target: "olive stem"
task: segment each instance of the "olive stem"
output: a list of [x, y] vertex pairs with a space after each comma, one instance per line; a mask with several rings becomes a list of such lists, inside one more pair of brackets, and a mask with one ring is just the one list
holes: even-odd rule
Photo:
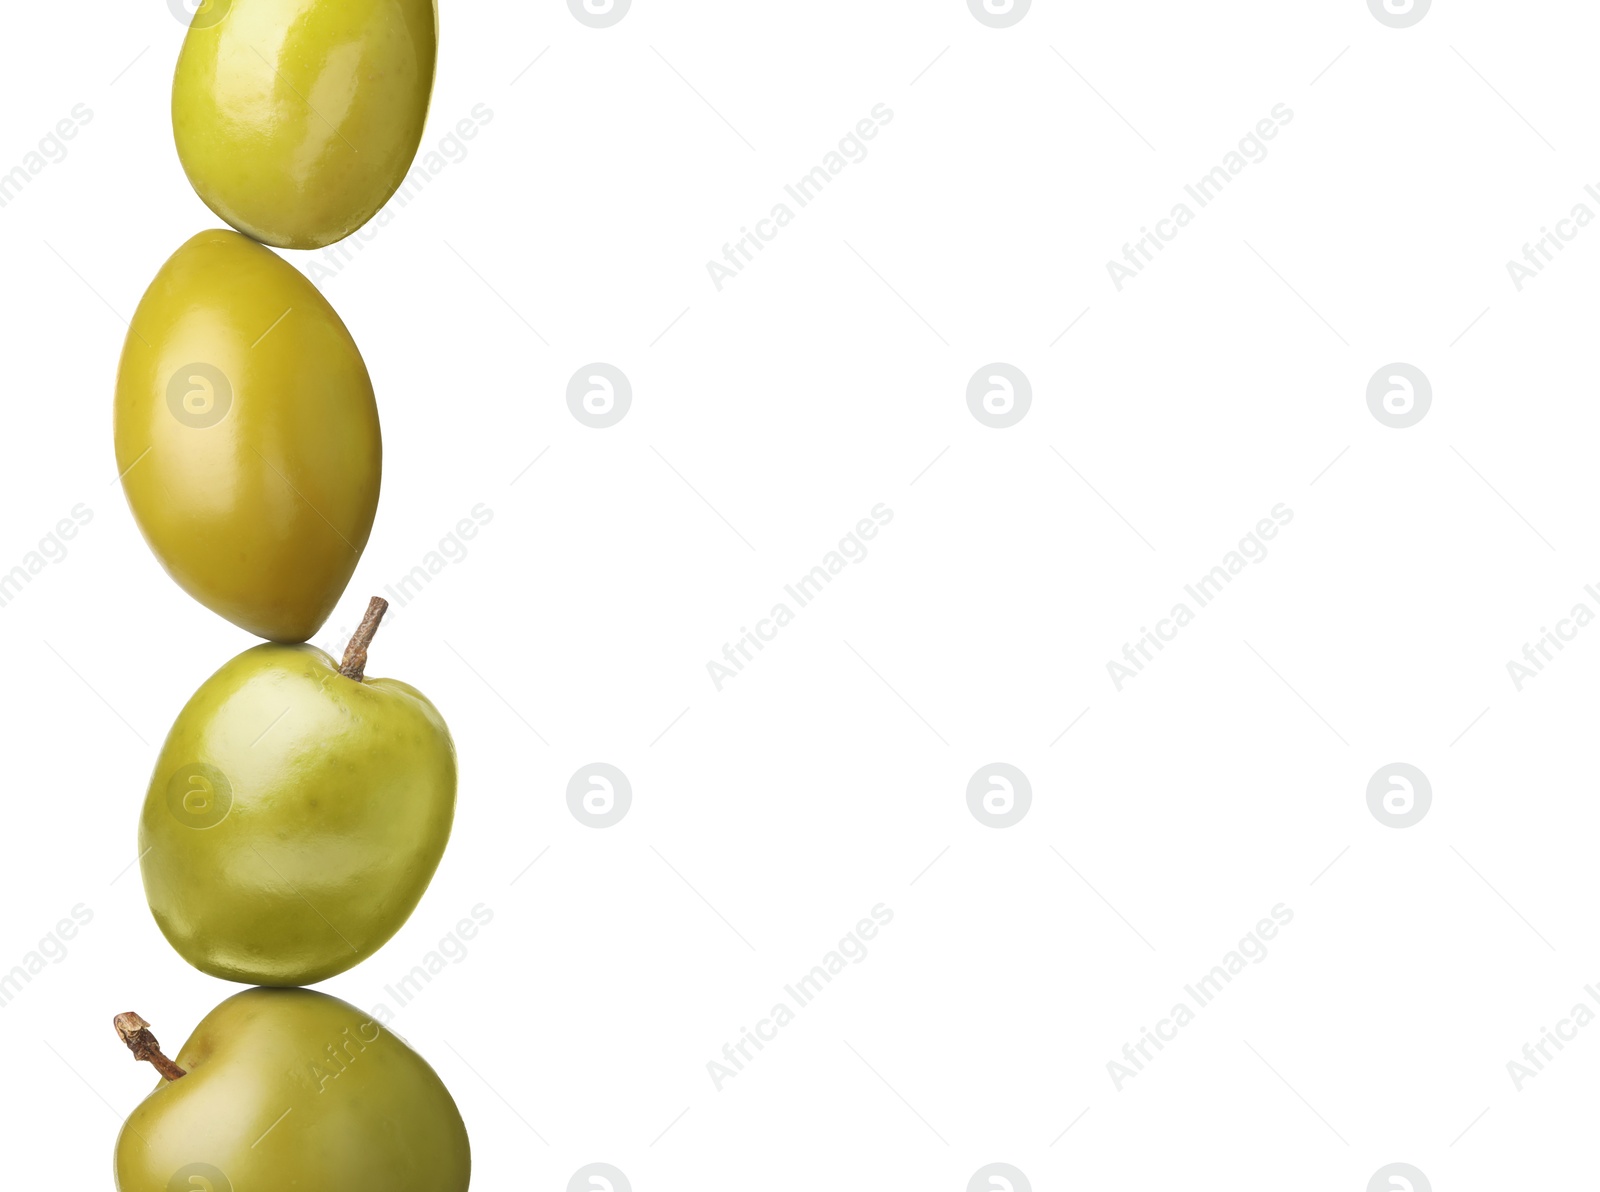
[[389, 606], [387, 601], [380, 597], [373, 597], [361, 622], [347, 646], [339, 672], [343, 676], [357, 682], [362, 682], [367, 661], [367, 650]]
[[185, 1071], [163, 1053], [147, 1022], [134, 1011], [115, 1015], [113, 1022], [118, 1035], [128, 1047], [136, 1060], [151, 1063], [166, 1081], [172, 1082], [186, 1075]]

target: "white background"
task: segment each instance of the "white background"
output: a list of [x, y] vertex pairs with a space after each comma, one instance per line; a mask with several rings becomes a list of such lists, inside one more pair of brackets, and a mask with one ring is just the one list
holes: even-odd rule
[[[544, 1], [446, 5], [427, 148], [481, 102], [494, 119], [322, 289], [360, 343], [380, 397], [387, 467], [375, 532], [323, 645], [482, 502], [494, 520], [379, 636], [370, 667], [428, 692], [454, 729], [463, 777], [453, 842], [420, 909], [382, 952], [322, 988], [368, 1009], [480, 902], [494, 920], [393, 1022], [452, 1088], [471, 1131], [478, 1187], [562, 1190], [585, 1163], [614, 1163], [637, 1189], [964, 1188], [985, 1163], [1012, 1163], [1036, 1189], [1192, 1186], [1361, 1190], [1385, 1163], [1413, 1163], [1440, 1190], [1589, 1184], [1600, 1029], [1586, 1029], [1518, 1092], [1505, 1066], [1600, 981], [1592, 911], [1600, 629], [1588, 629], [1518, 692], [1505, 665], [1600, 581], [1592, 524], [1598, 228], [1587, 229], [1519, 293], [1505, 267], [1600, 181], [1593, 131], [1593, 5], [1441, 2], [1414, 28], [1386, 28], [1362, 1], [1035, 5], [1013, 28], [988, 29], [958, 0], [656, 3], [598, 31]], [[0, 1014], [9, 1062], [8, 1183], [104, 1188], [119, 1120], [151, 1087], [110, 1031], [114, 1011], [139, 1010], [171, 1050], [232, 986], [190, 970], [155, 930], [133, 868], [136, 815], [160, 740], [193, 688], [252, 639], [184, 596], [144, 547], [114, 479], [110, 399], [126, 318], [166, 256], [215, 221], [176, 162], [166, 98], [183, 29], [161, 0], [10, 5], [0, 56], [0, 171], [15, 165], [80, 102], [94, 119], [0, 214], [7, 394], [0, 458], [0, 570], [10, 569], [79, 502], [94, 520], [0, 615], [9, 768], [0, 969], [19, 963], [75, 904], [94, 919]], [[705, 266], [880, 102], [894, 121], [738, 278], [717, 291]], [[894, 521], [739, 677], [716, 690], [706, 666], [881, 501]], [[1117, 691], [1105, 667], [1280, 502], [1294, 521], [1142, 674]], [[1280, 102], [1295, 115], [1255, 163], [1119, 293], [1105, 267]], [[706, 1067], [879, 902], [894, 923], [721, 1092]], [[1279, 902], [1293, 924], [1121, 1092], [1106, 1067]], [[597, 759], [628, 774], [634, 804], [621, 824], [595, 831], [567, 810], [567, 779]], [[567, 410], [567, 379], [592, 360], [626, 372], [634, 405], [616, 427], [591, 430]], [[1027, 773], [1034, 801], [1021, 823], [996, 831], [967, 809], [968, 778], [997, 759]], [[1394, 760], [1425, 771], [1434, 800], [1421, 824], [1396, 831], [1367, 809], [1367, 780]], [[1031, 378], [1033, 406], [1016, 426], [991, 430], [966, 408], [968, 378], [998, 360]], [[1428, 375], [1434, 404], [1417, 426], [1391, 430], [1367, 409], [1368, 378], [1398, 360]]]

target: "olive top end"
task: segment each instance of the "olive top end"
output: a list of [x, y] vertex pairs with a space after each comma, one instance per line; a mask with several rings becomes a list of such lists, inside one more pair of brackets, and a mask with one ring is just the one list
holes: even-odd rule
[[114, 1016], [113, 1023], [116, 1032], [132, 1053], [136, 1061], [151, 1063], [167, 1082], [175, 1081], [185, 1075], [185, 1071], [164, 1054], [145, 1020], [135, 1012], [124, 1012]]
[[357, 682], [363, 682], [367, 656], [367, 650], [389, 606], [387, 601], [380, 597], [372, 597], [362, 621], [353, 635], [345, 651], [339, 673], [345, 677]]

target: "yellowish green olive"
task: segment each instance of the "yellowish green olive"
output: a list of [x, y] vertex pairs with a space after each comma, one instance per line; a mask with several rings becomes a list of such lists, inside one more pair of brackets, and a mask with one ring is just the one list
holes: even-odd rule
[[410, 168], [422, 136], [434, 78], [438, 30], [435, 0], [210, 0], [198, 10], [184, 41], [173, 80], [172, 119], [179, 159], [196, 192], [221, 219], [259, 241], [282, 248], [315, 249], [345, 238], [363, 226], [395, 192]]
[[171, 945], [194, 966], [215, 977], [272, 986], [311, 985], [352, 967], [384, 945], [417, 906], [447, 846], [457, 796], [457, 760], [450, 735], [438, 711], [417, 689], [397, 680], [364, 676], [366, 648], [385, 603], [376, 599], [341, 665], [312, 645], [260, 644], [231, 660], [202, 685], [179, 715], [161, 749], [139, 822], [138, 849], [145, 892], [156, 921]]
[[251, 989], [232, 996], [210, 1012], [171, 1060], [167, 1058], [145, 1021], [132, 1011], [116, 1015], [116, 1030], [137, 1056], [156, 1065], [164, 1080], [127, 1118], [116, 1144], [114, 1171], [118, 1192], [466, 1192], [471, 1178], [470, 1142], [457, 1105], [438, 1076], [423, 1058], [375, 1018], [338, 999], [309, 990]]
[[201, 232], [180, 248], [160, 270], [134, 313], [118, 372], [114, 418], [117, 465], [133, 515], [154, 554], [179, 585], [207, 607], [258, 636], [281, 642], [304, 642], [320, 628], [345, 588], [369, 536], [379, 497], [382, 452], [378, 414], [370, 378], [356, 345], [338, 315], [308, 280], [271, 251], [229, 230]]

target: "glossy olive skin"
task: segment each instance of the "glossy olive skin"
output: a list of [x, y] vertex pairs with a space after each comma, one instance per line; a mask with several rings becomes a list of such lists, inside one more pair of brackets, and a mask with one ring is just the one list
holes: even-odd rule
[[315, 647], [263, 644], [234, 657], [202, 685], [177, 717], [158, 758], [140, 820], [138, 846], [147, 901], [166, 939], [193, 966], [215, 977], [261, 985], [292, 986], [314, 983], [350, 968], [376, 951], [405, 922], [421, 898], [444, 852], [452, 825], [457, 785], [456, 755], [448, 729], [434, 706], [414, 688], [392, 679], [349, 680], [328, 655]]
[[309, 990], [251, 989], [232, 996], [208, 1014], [173, 1059], [187, 1074], [157, 1087], [128, 1117], [116, 1144], [114, 1167], [118, 1192], [168, 1192], [173, 1188], [243, 1192], [467, 1192], [470, 1174], [469, 1140], [457, 1106], [433, 1069], [412, 1049], [369, 1016], [340, 1000]]
[[422, 135], [434, 80], [438, 33], [435, 0], [228, 0], [220, 20], [201, 9], [189, 28], [177, 63], [172, 94], [172, 120], [179, 158], [195, 191], [216, 214], [238, 230], [277, 248], [314, 249], [339, 241], [364, 225], [394, 193], [411, 166]]
[[239, 626], [270, 641], [305, 641], [321, 627], [346, 586], [369, 536], [380, 496], [382, 437], [372, 383], [357, 346], [335, 311], [305, 277], [272, 252], [236, 233], [215, 229], [193, 237], [166, 262], [139, 303], [126, 338], [117, 379], [114, 420], [117, 467], [135, 519], [158, 561], [191, 596]]

